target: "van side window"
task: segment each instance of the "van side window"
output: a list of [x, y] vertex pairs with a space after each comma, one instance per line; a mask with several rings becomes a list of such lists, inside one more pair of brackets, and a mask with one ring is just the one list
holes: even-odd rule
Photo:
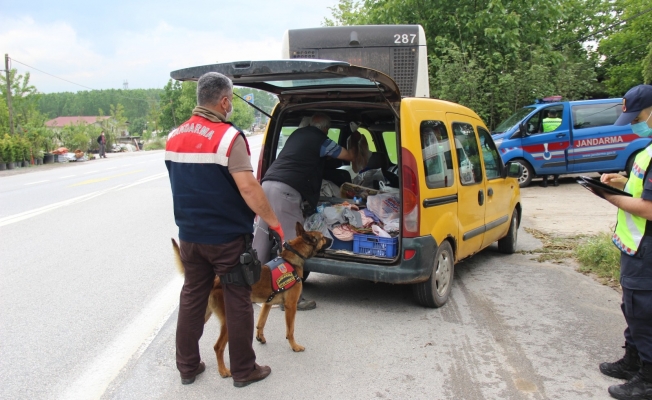
[[551, 132], [557, 130], [563, 123], [563, 105], [558, 105], [556, 106], [548, 107], [538, 112], [530, 118], [526, 124], [527, 133], [528, 135]]
[[572, 112], [573, 124], [574, 129], [579, 129], [603, 126], [612, 125], [622, 113], [622, 105], [621, 101], [616, 103], [591, 104], [587, 105], [575, 105], [571, 107]]
[[458, 160], [460, 180], [463, 185], [471, 185], [481, 183], [483, 178], [479, 151], [475, 133], [473, 126], [467, 123], [456, 123], [452, 124]]
[[421, 146], [427, 187], [432, 189], [452, 186], [454, 181], [454, 170], [452, 162], [449, 137], [444, 123], [440, 121], [422, 121], [420, 127]]
[[481, 145], [482, 154], [485, 168], [485, 175], [488, 181], [489, 180], [501, 178], [501, 173], [502, 161], [495, 144], [489, 132], [483, 128], [478, 126], [477, 128]]

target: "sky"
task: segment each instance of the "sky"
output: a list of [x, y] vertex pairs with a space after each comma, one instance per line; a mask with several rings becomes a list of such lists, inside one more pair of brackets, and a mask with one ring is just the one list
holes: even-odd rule
[[[276, 59], [281, 58], [281, 44], [285, 30], [321, 26], [325, 17], [332, 17], [329, 8], [337, 4], [338, 0], [233, 0], [156, 1], [116, 0], [103, 2], [71, 0], [54, 1], [50, 0], [0, 0], [0, 50], [2, 59], [0, 69], [4, 70], [4, 54], [9, 54], [11, 61], [10, 68], [16, 68], [19, 74], [30, 73], [30, 81], [41, 93], [66, 92], [94, 89], [121, 89], [127, 80], [129, 89], [142, 88], [163, 88], [169, 80], [170, 71], [193, 66], [233, 61]], [[67, 80], [58, 79], [47, 74]]]

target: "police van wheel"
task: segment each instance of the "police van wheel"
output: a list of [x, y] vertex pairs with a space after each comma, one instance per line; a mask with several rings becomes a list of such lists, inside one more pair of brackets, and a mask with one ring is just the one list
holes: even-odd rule
[[531, 182], [535, 175], [534, 170], [530, 164], [526, 161], [521, 159], [513, 160], [513, 161], [518, 163], [523, 166], [523, 171], [521, 175], [518, 179], [519, 185], [522, 188], [529, 186]]
[[443, 306], [446, 302], [450, 294], [454, 275], [454, 255], [449, 241], [444, 241], [438, 248], [434, 259], [432, 272], [430, 277], [427, 281], [419, 283], [413, 285], [413, 293], [416, 301], [421, 305], [426, 307], [435, 308]]
[[519, 222], [518, 215], [518, 211], [514, 210], [511, 221], [509, 229], [506, 236], [498, 241], [498, 248], [500, 252], [507, 254], [511, 254], [515, 253], [516, 249], [518, 229]]

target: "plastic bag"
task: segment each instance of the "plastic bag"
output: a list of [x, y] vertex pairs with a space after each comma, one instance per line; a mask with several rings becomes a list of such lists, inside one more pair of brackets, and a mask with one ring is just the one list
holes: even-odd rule
[[400, 218], [400, 200], [396, 194], [388, 193], [379, 193], [379, 194], [367, 197], [367, 208], [371, 211], [384, 223]]
[[307, 231], [318, 231], [323, 234], [326, 238], [333, 239], [326, 225], [324, 215], [321, 213], [316, 213], [311, 215], [305, 220], [304, 225], [304, 229]]

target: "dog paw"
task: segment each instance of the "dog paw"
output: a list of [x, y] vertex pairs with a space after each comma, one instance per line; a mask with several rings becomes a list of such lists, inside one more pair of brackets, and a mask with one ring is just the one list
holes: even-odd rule
[[226, 378], [228, 378], [232, 376], [230, 370], [225, 368], [226, 369], [220, 370], [218, 371], [221, 377]]
[[266, 341], [265, 337], [261, 335], [262, 336], [258, 336], [257, 334], [256, 339], [256, 340], [262, 344], [265, 344], [266, 342]]
[[292, 350], [295, 352], [303, 352], [305, 349], [305, 347], [298, 345], [294, 345], [296, 346], [292, 346]]

